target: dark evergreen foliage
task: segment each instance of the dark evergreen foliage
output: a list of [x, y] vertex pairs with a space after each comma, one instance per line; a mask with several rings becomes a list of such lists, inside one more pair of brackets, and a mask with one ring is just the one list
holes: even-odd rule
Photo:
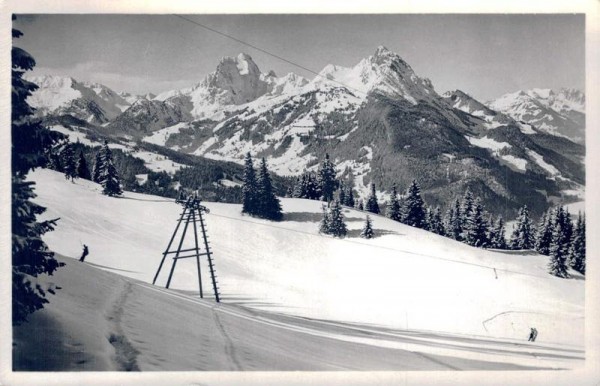
[[[12, 88], [11, 121], [11, 144], [12, 168], [11, 172], [12, 226], [12, 324], [17, 325], [27, 320], [29, 314], [42, 308], [48, 301], [45, 296], [49, 289], [39, 284], [34, 284], [36, 277], [41, 274], [52, 274], [61, 265], [54, 257], [54, 253], [50, 251], [42, 239], [42, 235], [52, 230], [57, 220], [38, 222], [37, 217], [44, 212], [45, 208], [31, 201], [35, 198], [34, 187], [35, 183], [25, 181], [26, 175], [32, 170], [48, 163], [47, 155], [54, 144], [65, 137], [61, 134], [52, 132], [40, 124], [38, 120], [32, 118], [34, 110], [27, 104], [26, 99], [38, 87], [22, 78], [23, 74], [35, 67], [35, 61], [27, 52], [13, 45], [12, 50], [11, 84]], [[12, 29], [13, 39], [22, 35], [19, 31]]]
[[413, 180], [407, 191], [405, 203], [405, 213], [404, 222], [405, 224], [419, 228], [424, 228], [426, 224], [426, 215], [424, 206], [424, 202], [420, 194], [420, 188], [416, 180]]
[[346, 195], [345, 194], [346, 200], [345, 205], [349, 207], [354, 207], [356, 203], [355, 202], [354, 194], [353, 191], [352, 186], [348, 186], [347, 190]]
[[77, 166], [73, 152], [73, 148], [68, 143], [63, 150], [61, 156], [63, 163], [63, 171], [66, 179], [71, 179], [72, 181], [76, 178], [78, 178], [77, 170]]
[[483, 216], [483, 208], [480, 200], [476, 199], [471, 208], [470, 216], [466, 217], [464, 235], [465, 233], [465, 242], [471, 246], [480, 247], [488, 247], [489, 241], [487, 237], [488, 233], [487, 223]]
[[460, 200], [457, 198], [454, 203], [447, 212], [446, 219], [446, 229], [448, 237], [455, 239], [453, 240], [462, 241], [463, 239], [462, 235], [463, 233], [463, 216], [461, 208]]
[[252, 158], [250, 153], [248, 152], [245, 158], [244, 169], [243, 185], [242, 190], [243, 195], [242, 202], [242, 212], [248, 214], [253, 215], [257, 214], [258, 210], [257, 206], [258, 196], [258, 187]]
[[321, 233], [329, 234], [338, 237], [345, 237], [347, 233], [347, 228], [345, 223], [341, 205], [337, 200], [333, 202], [329, 211], [323, 218], [320, 229]]
[[445, 236], [446, 235], [446, 231], [444, 225], [441, 214], [441, 210], [438, 206], [432, 213], [428, 226], [430, 231], [439, 235]]
[[507, 249], [507, 246], [505, 230], [505, 225], [502, 216], [499, 216], [494, 225], [490, 234], [490, 247], [497, 249]]
[[569, 252], [569, 265], [575, 270], [585, 275], [586, 269], [586, 233], [585, 216], [579, 213], [571, 245]]
[[323, 234], [329, 234], [330, 226], [330, 217], [329, 212], [326, 206], [324, 204], [322, 207], [323, 212], [322, 217], [322, 218], [319, 225], [319, 232]]
[[568, 241], [564, 229], [564, 212], [560, 206], [553, 226], [552, 241], [550, 247], [550, 260], [548, 265], [549, 273], [555, 276], [563, 278], [568, 278], [568, 266], [567, 261], [569, 249]]
[[402, 213], [395, 184], [393, 184], [392, 191], [390, 201], [388, 208], [386, 212], [387, 217], [393, 220], [398, 222], [402, 221]]
[[361, 231], [361, 237], [365, 238], [366, 239], [370, 239], [374, 237], [374, 232], [372, 226], [372, 221], [369, 215], [366, 216], [365, 224]]
[[333, 164], [330, 160], [328, 154], [326, 154], [325, 159], [321, 165], [318, 172], [318, 184], [320, 188], [321, 199], [328, 202], [333, 200], [334, 193], [337, 188], [338, 184], [336, 178], [336, 172]]
[[371, 191], [366, 203], [365, 210], [375, 214], [379, 214], [380, 213], [380, 209], [378, 203], [376, 194], [375, 185], [374, 183], [371, 183]]
[[519, 250], [529, 249], [533, 249], [535, 246], [535, 229], [531, 221], [527, 207], [528, 206], [523, 206], [519, 211], [519, 215], [515, 227], [511, 236], [511, 248]]
[[76, 171], [78, 177], [83, 179], [90, 180], [91, 180], [91, 174], [87, 164], [87, 162], [84, 155], [82, 150], [80, 150], [78, 158]]
[[103, 168], [102, 159], [102, 155], [100, 151], [99, 150], [96, 154], [93, 168], [92, 177], [92, 181], [99, 183], [100, 181], [100, 175]]
[[102, 187], [102, 194], [112, 197], [121, 195], [123, 192], [121, 186], [120, 178], [113, 162], [112, 152], [108, 145], [106, 140], [100, 152], [101, 156], [101, 167], [98, 181]]
[[536, 238], [536, 243], [535, 248], [538, 253], [545, 255], [550, 255], [550, 246], [552, 241], [553, 225], [553, 213], [549, 210], [543, 214], [538, 224]]
[[280, 200], [276, 196], [273, 189], [272, 182], [265, 159], [263, 157], [262, 159], [258, 175], [257, 186], [257, 215], [262, 218], [273, 220], [281, 220], [282, 216]]

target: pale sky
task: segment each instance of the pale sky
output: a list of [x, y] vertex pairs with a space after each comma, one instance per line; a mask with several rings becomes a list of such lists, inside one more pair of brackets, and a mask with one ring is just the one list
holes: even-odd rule
[[[254, 45], [318, 73], [328, 63], [351, 67], [374, 52], [377, 46], [382, 45], [399, 54], [415, 71], [417, 75], [431, 79], [438, 93], [460, 88], [482, 102], [519, 89], [572, 87], [585, 90], [585, 15], [400, 15], [187, 15], [190, 19]], [[35, 73], [71, 76], [78, 80], [102, 83], [116, 90], [137, 93], [158, 92], [191, 86], [215, 69], [221, 57], [249, 53], [263, 73], [273, 70], [280, 76], [292, 71], [312, 80], [313, 74], [242, 44], [170, 15], [22, 15], [14, 25], [25, 34], [15, 44], [31, 53], [37, 62]]]

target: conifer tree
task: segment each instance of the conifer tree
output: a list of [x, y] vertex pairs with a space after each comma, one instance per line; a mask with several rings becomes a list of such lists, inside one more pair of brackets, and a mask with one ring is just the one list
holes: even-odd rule
[[101, 151], [101, 162], [102, 168], [100, 172], [99, 181], [100, 185], [103, 187], [102, 194], [112, 197], [121, 195], [122, 193], [121, 185], [118, 173], [114, 165], [111, 151], [106, 140], [105, 139], [104, 145]]
[[[460, 218], [461, 222], [461, 226], [463, 229], [464, 234], [466, 223], [471, 215], [473, 210], [473, 207], [475, 199], [473, 194], [468, 187], [462, 199], [461, 208], [461, 212], [460, 210], [461, 216]], [[463, 234], [463, 239], [465, 238]]]
[[344, 188], [343, 184], [340, 184], [340, 187], [338, 191], [338, 199], [342, 205], [346, 205], [346, 192]]
[[328, 233], [336, 237], [342, 237], [346, 236], [347, 232], [347, 228], [345, 223], [341, 205], [340, 205], [339, 201], [335, 200], [330, 210], [329, 217], [329, 229]]
[[347, 188], [347, 192], [345, 196], [346, 197], [346, 201], [345, 205], [352, 208], [353, 207], [355, 206], [355, 200], [353, 191], [352, 186], [350, 186]]
[[271, 179], [265, 159], [262, 158], [257, 181], [257, 215], [260, 217], [272, 220], [281, 220], [282, 216], [280, 200], [276, 196], [274, 192]]
[[487, 235], [488, 231], [486, 222], [483, 216], [483, 207], [479, 198], [472, 204], [471, 215], [467, 218], [465, 226], [465, 242], [471, 246], [480, 247], [486, 247], [488, 244]]
[[77, 172], [77, 165], [74, 157], [73, 150], [70, 144], [67, 144], [63, 150], [62, 154], [61, 154], [63, 162], [63, 172], [66, 179], [71, 179], [71, 181], [78, 177]]
[[[31, 201], [36, 197], [34, 190], [35, 182], [26, 181], [27, 174], [34, 169], [48, 164], [46, 156], [51, 150], [52, 146], [65, 137], [61, 133], [53, 132], [42, 126], [39, 120], [33, 118], [33, 108], [25, 101], [38, 86], [22, 78], [25, 72], [33, 69], [36, 61], [26, 52], [13, 44], [12, 48], [11, 85], [12, 100], [11, 107], [11, 156], [12, 168], [11, 172], [12, 224], [12, 324], [17, 325], [27, 320], [29, 314], [42, 308], [48, 301], [46, 295], [49, 291], [45, 285], [36, 282], [36, 277], [43, 274], [52, 275], [62, 264], [57, 261], [42, 239], [42, 235], [52, 230], [58, 220], [49, 220], [38, 222], [37, 217], [45, 212], [45, 208]], [[19, 38], [23, 33], [12, 28], [12, 39]]]
[[463, 221], [462, 217], [461, 205], [460, 201], [457, 197], [453, 206], [451, 206], [447, 213], [446, 220], [446, 228], [448, 236], [453, 239], [459, 241], [463, 240], [462, 236], [463, 232]]
[[524, 249], [533, 249], [535, 246], [535, 230], [533, 225], [529, 217], [529, 213], [526, 205], [519, 209], [519, 214], [516, 225], [511, 236], [511, 248], [523, 250]]
[[102, 158], [102, 149], [101, 149], [96, 153], [95, 160], [93, 167], [92, 177], [92, 181], [99, 183], [100, 181], [100, 176], [103, 169]]
[[505, 231], [505, 227], [504, 222], [502, 216], [499, 216], [495, 223], [493, 227], [492, 237], [490, 239], [490, 243], [492, 248], [499, 249], [507, 249], [506, 236]]
[[550, 251], [550, 246], [552, 241], [553, 225], [553, 213], [549, 210], [543, 214], [539, 222], [537, 230], [536, 239], [536, 243], [535, 248], [538, 253], [545, 255], [549, 255]]
[[258, 190], [256, 176], [253, 164], [253, 161], [250, 152], [248, 152], [245, 157], [244, 176], [242, 190], [242, 212], [248, 214], [253, 215], [257, 214], [258, 210], [257, 206], [258, 196]]
[[420, 192], [420, 188], [416, 180], [413, 180], [407, 191], [407, 195], [405, 203], [406, 207], [405, 219], [404, 223], [408, 225], [413, 226], [419, 228], [424, 228], [426, 219], [426, 214], [424, 208], [424, 203], [421, 197]]
[[363, 210], [364, 210], [363, 200], [361, 199], [360, 198], [357, 205], [357, 209], [362, 211]]
[[379, 214], [380, 213], [380, 209], [377, 200], [376, 192], [374, 183], [371, 183], [371, 191], [366, 204], [365, 210], [375, 214]]
[[292, 197], [297, 198], [303, 198], [303, 181], [305, 184], [305, 178], [304, 174], [298, 177], [297, 176], [294, 186], [292, 194]]
[[321, 165], [318, 174], [318, 184], [320, 188], [321, 198], [324, 201], [328, 202], [333, 200], [334, 193], [337, 188], [336, 172], [333, 164], [330, 160], [328, 154], [326, 154], [325, 159]]
[[387, 212], [386, 213], [387, 217], [395, 221], [401, 222], [402, 218], [402, 214], [397, 192], [396, 186], [394, 183], [392, 190], [390, 201]]
[[439, 235], [445, 236], [446, 234], [441, 214], [441, 211], [439, 207], [435, 207], [437, 208], [433, 211], [433, 214], [429, 222], [429, 229], [430, 231]]
[[585, 275], [586, 267], [586, 251], [585, 218], [580, 212], [578, 216], [577, 222], [574, 231], [573, 238], [569, 252], [569, 265], [575, 270]]
[[77, 163], [77, 173], [78, 177], [83, 179], [90, 180], [91, 180], [91, 176], [86, 160], [84, 156], [83, 151], [80, 151]]
[[306, 198], [313, 200], [319, 200], [321, 196], [321, 192], [319, 184], [317, 178], [314, 174], [310, 173], [309, 173], [307, 177], [306, 188]]
[[330, 228], [330, 216], [328, 211], [325, 205], [323, 205], [322, 208], [323, 213], [322, 214], [322, 219], [319, 225], [319, 232], [323, 234], [329, 234]]
[[50, 169], [60, 172], [63, 172], [63, 168], [60, 155], [53, 151], [50, 151], [48, 157], [47, 167]]
[[565, 236], [566, 236], [563, 228], [564, 224], [560, 218], [563, 215], [559, 213], [553, 227], [552, 240], [550, 247], [550, 260], [548, 265], [549, 273], [555, 276], [567, 279], [568, 275], [567, 269], [568, 269], [567, 261], [568, 255], [568, 243]]
[[370, 239], [374, 237], [374, 232], [372, 226], [372, 220], [371, 220], [369, 215], [367, 215], [366, 218], [365, 224], [361, 232], [360, 236], [367, 239]]

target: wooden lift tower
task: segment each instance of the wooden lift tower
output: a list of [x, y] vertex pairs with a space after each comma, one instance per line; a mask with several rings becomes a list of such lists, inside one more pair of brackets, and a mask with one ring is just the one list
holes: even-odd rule
[[[217, 284], [214, 264], [212, 254], [209, 245], [203, 213], [209, 213], [209, 209], [200, 204], [200, 200], [197, 195], [193, 195], [184, 200], [178, 199], [178, 202], [182, 204], [184, 208], [169, 242], [153, 280], [153, 284], [155, 284], [165, 261], [168, 255], [173, 255], [173, 260], [165, 288], [169, 288], [178, 259], [191, 258], [196, 258], [200, 298], [203, 298], [203, 293], [200, 262], [200, 256], [207, 256], [208, 264], [215, 298], [216, 302], [220, 302], [220, 298]], [[186, 249], [182, 249], [190, 225], [192, 230], [194, 241], [194, 246]], [[183, 225], [183, 230], [179, 239], [176, 249], [172, 249], [175, 240], [182, 223]], [[201, 232], [204, 250], [202, 250], [199, 238], [198, 225]]]

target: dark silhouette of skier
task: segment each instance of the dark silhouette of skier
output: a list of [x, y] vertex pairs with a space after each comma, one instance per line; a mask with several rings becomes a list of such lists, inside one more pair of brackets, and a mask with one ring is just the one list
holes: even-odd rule
[[535, 327], [530, 329], [530, 333], [528, 341], [534, 342], [537, 337], [537, 335], [538, 333], [536, 328]]
[[85, 257], [89, 254], [88, 246], [84, 244], [83, 247], [83, 251], [82, 255], [79, 260], [80, 262], [84, 262]]

